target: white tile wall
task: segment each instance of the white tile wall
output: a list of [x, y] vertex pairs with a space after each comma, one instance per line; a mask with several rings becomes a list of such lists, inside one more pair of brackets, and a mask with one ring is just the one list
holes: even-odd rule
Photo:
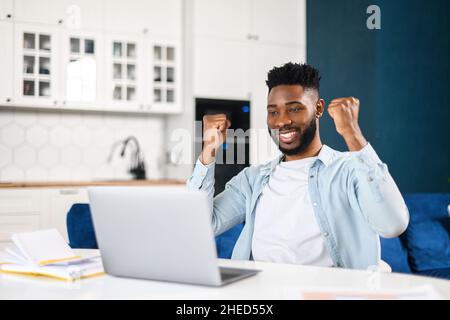
[[128, 171], [130, 147], [126, 158], [120, 158], [118, 148], [111, 162], [107, 164], [107, 159], [113, 144], [117, 141], [132, 135], [136, 136], [140, 143], [145, 157], [148, 178], [153, 179], [163, 178], [165, 162], [165, 151], [163, 147], [164, 118], [156, 116], [76, 113], [19, 111], [0, 110], [0, 182], [19, 181], [57, 181], [78, 180], [125, 179], [130, 177]]

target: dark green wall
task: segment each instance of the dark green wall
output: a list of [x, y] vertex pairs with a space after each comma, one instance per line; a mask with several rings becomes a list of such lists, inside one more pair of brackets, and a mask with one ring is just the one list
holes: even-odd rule
[[[367, 1], [363, 0], [307, 0], [307, 61], [322, 71], [321, 94], [328, 103], [332, 98], [352, 95], [361, 99], [360, 124], [365, 135], [388, 166], [401, 191], [405, 193], [416, 192], [450, 192], [450, 81], [450, 1], [446, 0], [394, 0]], [[337, 134], [330, 118], [326, 116], [321, 123], [321, 132], [323, 142], [337, 149], [346, 150], [345, 144]], [[368, 30], [366, 26], [366, 8], [372, 4], [378, 4], [381, 10], [381, 30]]]

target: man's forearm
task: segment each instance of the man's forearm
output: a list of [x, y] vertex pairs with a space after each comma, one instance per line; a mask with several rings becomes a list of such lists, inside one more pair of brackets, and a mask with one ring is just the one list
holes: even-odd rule
[[349, 150], [350, 151], [359, 151], [363, 149], [368, 143], [364, 136], [363, 135], [360, 129], [358, 128], [357, 130], [346, 134], [341, 135], [344, 139]]

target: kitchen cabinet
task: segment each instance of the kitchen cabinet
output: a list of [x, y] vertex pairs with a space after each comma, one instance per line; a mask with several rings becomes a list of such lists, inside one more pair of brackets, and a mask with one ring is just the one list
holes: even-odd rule
[[13, 18], [13, 0], [4, 0], [0, 1], [0, 21], [5, 20], [9, 21], [10, 20]]
[[194, 5], [194, 34], [197, 36], [203, 36], [215, 38], [241, 40], [256, 41], [278, 45], [295, 46], [306, 43], [306, 0], [282, 0], [278, 1], [266, 0], [231, 0], [227, 1], [217, 0], [195, 0]]
[[46, 199], [48, 206], [47, 218], [46, 225], [52, 228], [56, 228], [67, 241], [69, 240], [67, 232], [66, 221], [67, 213], [73, 204], [78, 203], [88, 203], [87, 189], [69, 188], [64, 188], [60, 189], [48, 189], [44, 191], [46, 194]]
[[177, 38], [181, 38], [182, 6], [182, 0], [116, 0], [109, 1], [105, 7], [105, 31], [115, 33], [122, 32], [132, 34], [141, 34], [144, 32], [155, 35]]
[[38, 189], [29, 189], [25, 190], [11, 189], [0, 190], [0, 250], [11, 244], [11, 235], [15, 233], [32, 231], [37, 230], [43, 227], [42, 219], [42, 215], [45, 211], [45, 205], [42, 196], [42, 191]]
[[[181, 109], [182, 85], [182, 58], [181, 37], [182, 5], [181, 0], [170, 0], [163, 3], [155, 0], [144, 1], [138, 0], [106, 2], [102, 0], [78, 0], [74, 6], [70, 0], [44, 0], [38, 3], [30, 0], [15, 0], [13, 7], [7, 0], [0, 7], [0, 15], [13, 9], [13, 18], [8, 21], [0, 19], [0, 33], [2, 44], [0, 51], [0, 65], [5, 72], [1, 80], [0, 97], [0, 106], [5, 106], [46, 109], [83, 110], [140, 113], [179, 113]], [[155, 56], [155, 52], [160, 52], [160, 57]]]
[[12, 22], [8, 21], [0, 21], [0, 70], [2, 70], [2, 75], [0, 78], [0, 103], [7, 105], [12, 105], [13, 91], [13, 48], [12, 50], [14, 44], [13, 39], [13, 26]]
[[103, 37], [101, 33], [86, 31], [67, 29], [61, 31], [61, 66], [60, 70], [62, 93], [62, 108], [93, 110], [98, 110], [102, 108], [103, 102], [104, 81], [102, 81], [104, 74], [104, 66], [102, 58], [105, 54]]
[[205, 98], [216, 98], [245, 100], [249, 99], [250, 91], [249, 65], [250, 61], [249, 56], [249, 50], [250, 44], [245, 42], [204, 37], [198, 36], [194, 41], [194, 92], [195, 96]]
[[37, 1], [31, 0], [14, 0], [14, 20], [18, 22], [32, 23], [50, 25], [63, 25], [72, 29], [88, 29], [101, 30], [104, 25], [104, 14], [105, 0], [79, 0], [75, 1], [69, 0], [41, 0]]
[[15, 233], [36, 231], [42, 229], [56, 228], [68, 242], [66, 223], [67, 212], [74, 203], [88, 203], [87, 188], [50, 188], [26, 189], [16, 188], [14, 189], [0, 189], [0, 250], [11, 243], [11, 235]]
[[14, 29], [14, 56], [15, 60], [14, 69], [15, 88], [14, 103], [20, 105], [30, 105], [36, 107], [42, 107], [59, 108], [58, 98], [60, 97], [59, 93], [58, 64], [60, 56], [59, 39], [59, 27], [44, 26], [40, 26], [29, 24], [15, 24]]

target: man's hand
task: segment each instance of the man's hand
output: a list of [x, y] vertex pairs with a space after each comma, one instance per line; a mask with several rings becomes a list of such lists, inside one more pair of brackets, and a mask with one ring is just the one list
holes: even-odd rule
[[350, 151], [360, 151], [367, 143], [359, 127], [358, 120], [359, 109], [360, 103], [358, 99], [353, 97], [349, 97], [347, 98], [341, 98], [333, 99], [328, 107], [328, 112], [334, 121], [337, 131], [344, 139]]
[[200, 157], [200, 161], [205, 165], [207, 165], [213, 162], [215, 158], [217, 150], [223, 143], [225, 139], [226, 135], [226, 130], [230, 127], [231, 123], [227, 118], [225, 114], [218, 114], [216, 115], [205, 115], [203, 118], [203, 141], [204, 143], [202, 152]]

